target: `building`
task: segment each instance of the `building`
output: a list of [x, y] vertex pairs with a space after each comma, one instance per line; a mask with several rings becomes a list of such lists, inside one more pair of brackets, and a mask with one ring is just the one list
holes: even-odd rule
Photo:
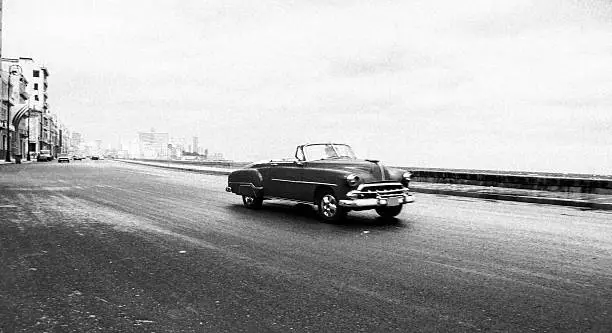
[[69, 130], [66, 126], [62, 125], [60, 127], [60, 137], [59, 135], [60, 143], [60, 149], [62, 153], [70, 153], [75, 152], [71, 149], [72, 147], [71, 138], [71, 134]]
[[194, 153], [199, 153], [198, 141], [199, 141], [198, 137], [193, 137], [193, 141], [192, 148], [191, 152]]
[[26, 157], [28, 150], [28, 140], [29, 122], [21, 120], [28, 119], [29, 110], [28, 101], [29, 95], [27, 90], [28, 80], [18, 59], [1, 58], [0, 85], [1, 98], [0, 117], [0, 131], [2, 134], [2, 139], [0, 145], [0, 153], [2, 158], [7, 156], [7, 150], [10, 151], [9, 158], [14, 158], [16, 155]]
[[187, 147], [185, 138], [179, 137], [172, 137], [169, 142], [171, 146], [170, 154], [172, 158], [176, 159], [180, 159], [183, 155], [183, 152], [186, 152], [188, 148]]
[[51, 150], [52, 156], [56, 156], [59, 152], [59, 132], [58, 128], [59, 124], [57, 117], [51, 114], [48, 99], [48, 82], [49, 72], [47, 68], [37, 63], [31, 58], [20, 57], [19, 64], [22, 68], [22, 72], [29, 82], [28, 88], [30, 113], [30, 131], [29, 136], [30, 152], [38, 153], [42, 149], [46, 149]]
[[[25, 142], [25, 150], [18, 145], [13, 146], [13, 154], [28, 154], [35, 155], [42, 149], [49, 149], [54, 157], [59, 151], [60, 143], [57, 117], [52, 116], [49, 109], [47, 88], [49, 73], [47, 68], [36, 63], [32, 58], [21, 57], [19, 58], [2, 58], [3, 82], [9, 76], [14, 77], [17, 73], [21, 80], [19, 92], [22, 99], [17, 101], [18, 105], [11, 105], [11, 116], [14, 122], [19, 126], [18, 131], [21, 131]], [[3, 94], [7, 93], [8, 87], [3, 86]]]
[[169, 133], [160, 133], [152, 131], [150, 132], [139, 132], [138, 136], [139, 152], [139, 158], [150, 159], [167, 159], [169, 156]]
[[70, 146], [71, 148], [70, 149], [75, 152], [79, 152], [81, 150], [81, 146], [83, 143], [83, 138], [81, 133], [77, 132], [72, 132], [70, 138], [71, 142]]
[[60, 137], [61, 134], [59, 120], [56, 114], [50, 114], [49, 130], [51, 139], [50, 141], [51, 151], [52, 156], [56, 157], [60, 153], [61, 147], [60, 149], [61, 144]]

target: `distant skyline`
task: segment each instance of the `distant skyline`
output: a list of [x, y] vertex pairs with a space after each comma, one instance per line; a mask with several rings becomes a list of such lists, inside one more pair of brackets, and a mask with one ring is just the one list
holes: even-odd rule
[[320, 141], [347, 142], [363, 157], [382, 159], [386, 164], [410, 166], [612, 174], [612, 2], [602, 0], [412, 1], [364, 1], [360, 0], [302, 1], [217, 1], [169, 0], [152, 2], [141, 0], [3, 0], [3, 57], [31, 57], [49, 68], [49, 105], [72, 130], [82, 133], [86, 139], [111, 143], [136, 137], [139, 131], [157, 130], [174, 136], [199, 137], [199, 145], [238, 161], [289, 157], [297, 144]]

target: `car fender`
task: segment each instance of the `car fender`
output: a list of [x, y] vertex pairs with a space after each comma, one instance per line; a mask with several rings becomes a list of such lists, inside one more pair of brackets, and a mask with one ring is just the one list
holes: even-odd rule
[[248, 168], [250, 169], [242, 169], [234, 171], [228, 176], [228, 185], [231, 189], [231, 192], [236, 194], [243, 195], [259, 197], [263, 196], [263, 177], [260, 172], [256, 169]]
[[404, 173], [408, 171], [391, 167], [384, 167], [386, 168], [389, 175], [390, 180], [392, 180], [400, 182], [402, 181]]

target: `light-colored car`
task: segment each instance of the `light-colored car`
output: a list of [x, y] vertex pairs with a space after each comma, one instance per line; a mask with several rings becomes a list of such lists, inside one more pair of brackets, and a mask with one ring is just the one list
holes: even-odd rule
[[68, 154], [60, 154], [57, 159], [59, 164], [64, 162], [68, 163], [70, 162], [70, 158]]
[[377, 160], [357, 159], [351, 147], [345, 144], [324, 143], [302, 145], [297, 147], [294, 159], [254, 163], [242, 169], [234, 171], [229, 175], [226, 191], [241, 195], [245, 206], [249, 208], [260, 208], [265, 199], [280, 199], [315, 205], [321, 218], [330, 221], [338, 220], [344, 217], [348, 211], [374, 209], [381, 216], [387, 218], [397, 216], [401, 211], [404, 204], [414, 202], [413, 195], [409, 192], [410, 172], [385, 166]]

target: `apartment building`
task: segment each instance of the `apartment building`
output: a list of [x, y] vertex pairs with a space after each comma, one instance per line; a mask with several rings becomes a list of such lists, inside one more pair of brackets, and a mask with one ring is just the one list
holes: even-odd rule
[[59, 153], [59, 141], [58, 120], [56, 116], [51, 113], [48, 101], [48, 82], [49, 72], [47, 68], [37, 63], [31, 58], [19, 58], [23, 71], [24, 75], [28, 80], [29, 84], [27, 88], [30, 97], [29, 101], [30, 113], [30, 151], [37, 153], [42, 149], [51, 150], [52, 155], [55, 156]]
[[2, 138], [0, 145], [0, 151], [1, 157], [5, 157], [8, 149], [11, 153], [11, 159], [17, 155], [26, 156], [28, 147], [27, 145], [28, 131], [27, 123], [21, 120], [27, 117], [29, 96], [27, 90], [28, 81], [16, 59], [3, 59], [1, 60], [0, 83], [1, 100], [0, 113], [0, 131]]
[[169, 133], [161, 133], [152, 131], [150, 132], [138, 132], [139, 154], [139, 158], [154, 159], [164, 159], [168, 158], [169, 154], [168, 144], [169, 144]]
[[[6, 108], [11, 104], [11, 116], [18, 125], [18, 139], [24, 143], [11, 140], [13, 144], [12, 149], [13, 154], [20, 154], [25, 156], [28, 152], [33, 156], [39, 153], [41, 149], [49, 149], [54, 157], [59, 153], [60, 140], [58, 127], [59, 123], [57, 117], [50, 113], [48, 101], [48, 81], [49, 73], [47, 68], [35, 62], [32, 58], [22, 57], [18, 58], [2, 58], [3, 95], [8, 92], [8, 86], [4, 88], [4, 81], [11, 77], [11, 85], [12, 99], [14, 103], [5, 102], [1, 107], [6, 120]], [[20, 89], [14, 90], [18, 85]]]

